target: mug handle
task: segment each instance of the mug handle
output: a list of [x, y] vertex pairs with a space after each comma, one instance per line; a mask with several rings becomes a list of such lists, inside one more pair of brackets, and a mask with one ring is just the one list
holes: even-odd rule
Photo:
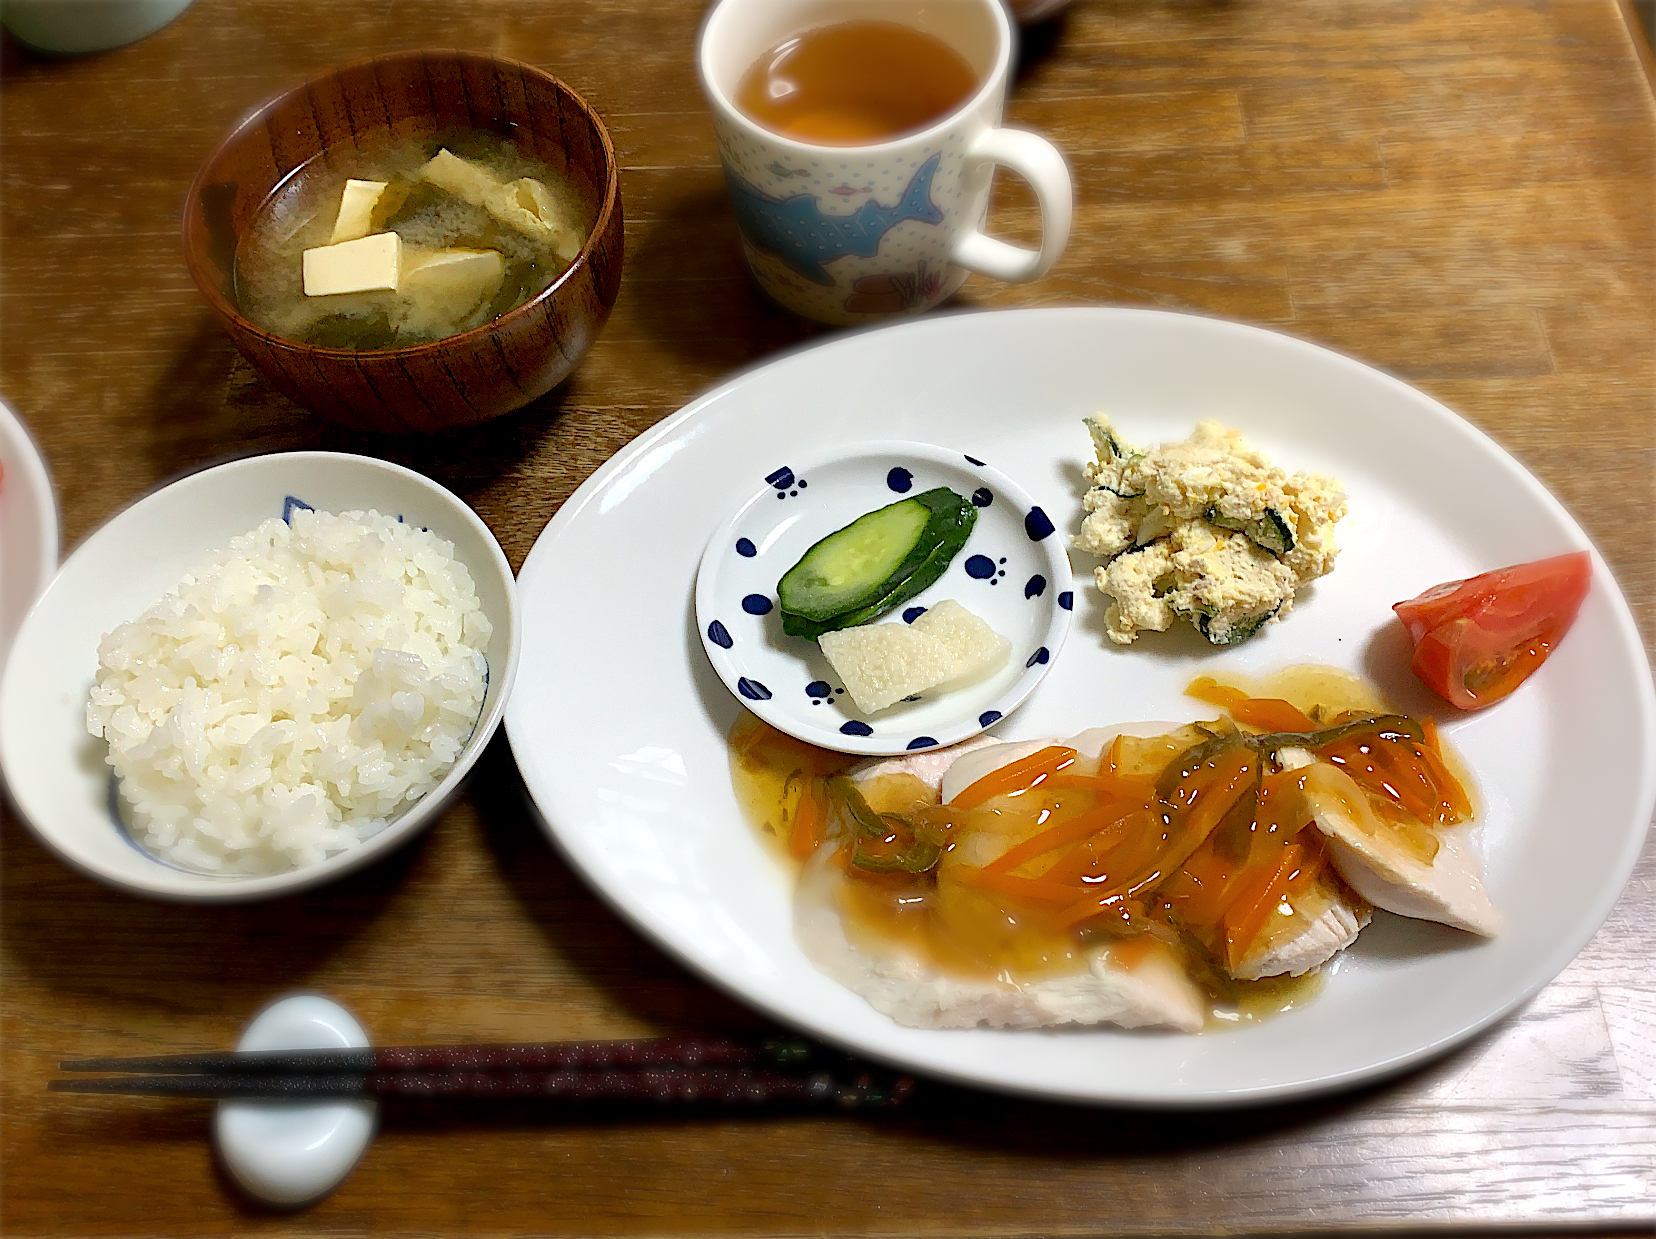
[[1070, 173], [1060, 152], [1049, 142], [1032, 132], [1000, 128], [984, 130], [965, 152], [967, 182], [982, 167], [986, 175], [996, 163], [1005, 166], [1025, 179], [1035, 191], [1042, 221], [1042, 238], [1039, 250], [1029, 250], [989, 237], [977, 228], [965, 234], [957, 242], [950, 258], [956, 264], [977, 273], [1013, 283], [1035, 280], [1047, 272], [1067, 246], [1073, 211], [1073, 192]]

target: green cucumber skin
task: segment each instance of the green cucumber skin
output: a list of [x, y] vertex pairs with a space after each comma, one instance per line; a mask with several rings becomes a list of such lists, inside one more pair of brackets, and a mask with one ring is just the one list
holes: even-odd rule
[[934, 514], [917, 549], [898, 570], [877, 584], [881, 592], [857, 606], [830, 616], [804, 614], [789, 605], [781, 583], [778, 589], [784, 633], [816, 640], [822, 633], [862, 625], [915, 596], [939, 579], [967, 542], [977, 519], [977, 509], [969, 500], [946, 488], [937, 488], [912, 498], [922, 501]]
[[1261, 548], [1279, 557], [1294, 549], [1295, 541], [1292, 527], [1284, 517], [1274, 509], [1266, 507], [1264, 516], [1256, 520], [1229, 517], [1220, 512], [1216, 506], [1210, 506], [1204, 514], [1206, 520], [1217, 527], [1242, 533]]
[[820, 621], [868, 605], [891, 579], [908, 575], [935, 539], [930, 527], [937, 518], [930, 505], [917, 496], [866, 513], [815, 542], [778, 581], [778, 594], [782, 609]]

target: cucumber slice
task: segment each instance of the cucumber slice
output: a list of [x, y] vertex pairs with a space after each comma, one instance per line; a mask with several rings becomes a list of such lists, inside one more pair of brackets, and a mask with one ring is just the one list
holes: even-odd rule
[[1222, 623], [1205, 614], [1198, 614], [1193, 617], [1197, 627], [1212, 644], [1219, 646], [1228, 646], [1238, 644], [1254, 635], [1279, 612], [1281, 603], [1262, 614]]
[[937, 580], [966, 542], [977, 517], [977, 508], [956, 492], [940, 487], [869, 513], [819, 541], [781, 578], [777, 587], [785, 633], [813, 638], [824, 632], [862, 624], [919, 593]]
[[1220, 528], [1241, 532], [1260, 547], [1278, 556], [1285, 554], [1294, 548], [1295, 540], [1292, 529], [1286, 519], [1274, 509], [1266, 508], [1262, 517], [1256, 521], [1224, 515], [1216, 506], [1210, 506], [1204, 515], [1208, 522]]

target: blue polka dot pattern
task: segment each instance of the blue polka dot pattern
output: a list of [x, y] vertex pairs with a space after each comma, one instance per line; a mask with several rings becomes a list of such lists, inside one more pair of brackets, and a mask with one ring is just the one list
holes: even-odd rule
[[966, 454], [963, 458], [973, 465], [981, 467], [985, 465], [985, 461]]
[[1047, 581], [1045, 577], [1039, 574], [1034, 574], [1025, 585], [1024, 593], [1026, 598], [1037, 598], [1045, 592], [1047, 585]]
[[889, 470], [886, 480], [888, 487], [893, 491], [899, 493], [907, 493], [913, 486], [913, 475], [908, 469], [898, 466]]
[[827, 681], [817, 680], [808, 684], [805, 689], [806, 694], [813, 698], [826, 698], [832, 695], [832, 687]]
[[720, 621], [714, 620], [708, 626], [707, 635], [713, 643], [725, 649], [730, 649], [733, 645], [733, 641], [728, 631]]
[[976, 579], [984, 580], [992, 578], [996, 572], [996, 566], [993, 561], [986, 556], [980, 555], [972, 555], [965, 561], [964, 569], [968, 575]]
[[761, 616], [770, 612], [772, 608], [771, 600], [762, 594], [748, 594], [742, 600], [742, 609], [750, 615]]
[[1033, 653], [1026, 662], [1026, 668], [1031, 668], [1038, 664], [1044, 664], [1048, 662], [1050, 657], [1050, 653], [1046, 646], [1042, 646]]
[[911, 624], [926, 612], [927, 608], [923, 606], [915, 606], [905, 609], [902, 615], [903, 621], [907, 624]]
[[766, 482], [780, 491], [785, 491], [795, 484], [795, 476], [791, 468], [787, 466], [783, 466], [765, 477]]
[[971, 502], [977, 507], [981, 508], [990, 506], [993, 501], [993, 494], [987, 487], [980, 487], [974, 491], [971, 497]]
[[1070, 591], [1063, 591], [1058, 595], [1057, 602], [1060, 608], [1066, 611], [1072, 610], [1073, 606], [1073, 593]]
[[843, 734], [854, 736], [865, 737], [873, 734], [873, 729], [866, 723], [856, 720], [848, 720], [840, 726], [839, 731]]
[[745, 536], [737, 540], [735, 547], [738, 554], [744, 557], [750, 558], [756, 556], [757, 550], [753, 542]]
[[987, 727], [998, 721], [1003, 716], [1000, 711], [992, 710], [988, 710], [979, 715], [978, 721], [980, 726]]
[[906, 747], [910, 751], [922, 749], [936, 746], [938, 742], [935, 738], [922, 735], [915, 738], [908, 743]]
[[1051, 535], [1055, 530], [1050, 519], [1039, 506], [1033, 507], [1025, 518], [1025, 529], [1030, 540], [1038, 542]]
[[772, 696], [771, 690], [761, 682], [747, 677], [740, 677], [738, 681], [738, 690], [742, 696], [751, 700], [758, 701], [769, 700]]

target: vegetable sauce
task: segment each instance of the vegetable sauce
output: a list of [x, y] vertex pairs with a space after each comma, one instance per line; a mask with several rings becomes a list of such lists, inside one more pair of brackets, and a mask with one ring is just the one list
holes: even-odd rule
[[1311, 824], [1310, 796], [1335, 796], [1430, 860], [1437, 828], [1471, 817], [1471, 800], [1446, 760], [1432, 724], [1389, 713], [1361, 681], [1323, 668], [1294, 668], [1255, 688], [1196, 679], [1190, 694], [1227, 709], [1231, 718], [1188, 725], [1154, 737], [1119, 735], [1096, 757], [1056, 743], [996, 769], [957, 793], [947, 806], [917, 777], [898, 773], [854, 782], [843, 775], [856, 759], [807, 746], [745, 715], [731, 732], [733, 781], [748, 819], [793, 860], [837, 867], [839, 910], [850, 941], [870, 947], [899, 943], [946, 974], [1020, 982], [1081, 971], [1097, 951], [1129, 971], [1153, 961], [1180, 969], [1210, 995], [1210, 1024], [1257, 1018], [1299, 1005], [1320, 989], [1319, 975], [1248, 980], [1277, 947], [1305, 931], [1336, 903], [1367, 908], [1335, 872], [1323, 834]]

